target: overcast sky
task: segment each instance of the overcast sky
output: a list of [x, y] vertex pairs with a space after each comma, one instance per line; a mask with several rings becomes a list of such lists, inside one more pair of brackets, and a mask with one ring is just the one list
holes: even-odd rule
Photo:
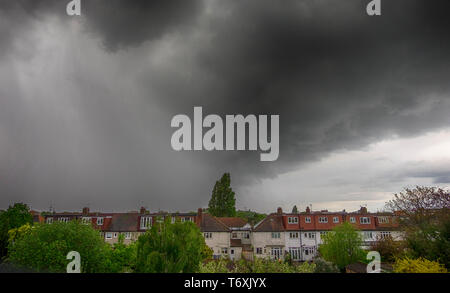
[[[382, 1], [382, 17], [368, 17], [365, 12], [366, 0], [167, 0], [163, 1], [83, 0], [81, 17], [67, 17], [65, 5], [70, 1], [48, 0], [0, 0], [0, 210], [15, 202], [25, 202], [35, 209], [78, 210], [87, 205], [93, 210], [126, 211], [145, 206], [151, 210], [188, 211], [207, 206], [214, 183], [225, 172], [230, 172], [238, 207], [267, 212], [275, 211], [278, 206], [290, 210], [295, 203], [302, 210], [311, 203], [313, 209], [354, 210], [363, 205], [374, 211], [383, 207], [393, 194], [413, 185], [450, 186], [450, 5], [449, 1], [399, 0]], [[276, 162], [259, 162], [259, 151], [179, 152], [172, 150], [170, 140], [174, 130], [169, 124], [173, 116], [182, 113], [193, 117], [193, 106], [202, 106], [204, 114], [271, 114], [280, 116], [280, 155]]]

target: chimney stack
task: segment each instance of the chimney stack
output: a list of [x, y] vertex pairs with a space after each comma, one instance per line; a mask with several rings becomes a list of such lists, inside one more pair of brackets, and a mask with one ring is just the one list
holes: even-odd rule
[[282, 215], [283, 211], [282, 213], [282, 208], [280, 207], [278, 207], [277, 212], [278, 215]]
[[202, 208], [198, 208], [197, 217], [197, 225], [200, 226], [202, 225], [202, 214], [203, 210]]
[[88, 215], [90, 210], [89, 207], [84, 207], [82, 210], [82, 214], [84, 215]]
[[367, 207], [362, 207], [361, 205], [360, 212], [362, 214], [367, 214]]
[[306, 213], [308, 213], [308, 215], [311, 211], [309, 206], [307, 206], [306, 209]]
[[140, 214], [146, 214], [146, 210], [145, 207], [141, 207], [140, 210]]

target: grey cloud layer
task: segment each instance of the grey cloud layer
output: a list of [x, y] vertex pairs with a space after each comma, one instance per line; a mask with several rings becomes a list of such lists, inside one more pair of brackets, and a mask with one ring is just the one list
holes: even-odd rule
[[[57, 151], [71, 147], [58, 137], [62, 133], [74, 133], [76, 125], [69, 121], [66, 126], [57, 125], [63, 118], [56, 115], [43, 118], [24, 101], [17, 101], [21, 85], [0, 91], [3, 96], [0, 111], [0, 139], [6, 136], [8, 151], [0, 151], [0, 156], [5, 164], [2, 173], [15, 178], [1, 184], [0, 188], [12, 198], [18, 193], [29, 194], [34, 190], [42, 202], [55, 197], [69, 186], [74, 198], [85, 192], [99, 198], [110, 198], [118, 207], [124, 192], [138, 201], [148, 194], [163, 207], [171, 207], [178, 193], [192, 200], [192, 206], [204, 204], [215, 178], [223, 171], [231, 171], [235, 183], [239, 186], [260, 178], [275, 176], [340, 149], [357, 149], [393, 135], [414, 136], [450, 125], [450, 98], [449, 94], [450, 60], [449, 19], [445, 13], [449, 8], [448, 1], [439, 0], [425, 6], [427, 1], [383, 1], [383, 17], [373, 18], [364, 15], [365, 1], [356, 0], [344, 1], [255, 0], [233, 1], [160, 1], [84, 0], [82, 20], [84, 32], [98, 41], [97, 46], [113, 57], [107, 61], [128, 64], [121, 75], [107, 71], [110, 67], [87, 74], [89, 66], [72, 70], [81, 92], [65, 91], [69, 102], [77, 101], [82, 116], [78, 133], [91, 148], [72, 149], [69, 153]], [[204, 113], [280, 114], [280, 157], [276, 163], [261, 163], [254, 153], [173, 153], [170, 149], [170, 118], [177, 113], [192, 113], [193, 106], [203, 106]], [[71, 20], [64, 14], [66, 1], [0, 1], [0, 49], [11, 55], [18, 54], [13, 42], [35, 28], [32, 19], [44, 19], [49, 15], [59, 15], [60, 25], [68, 26]], [[119, 83], [95, 84], [106, 78], [133, 79], [129, 89], [135, 85], [137, 94], [128, 96]], [[40, 137], [33, 127], [19, 123], [18, 117], [23, 117], [31, 125], [54, 125]], [[79, 43], [79, 47], [98, 66], [94, 56], [89, 56], [88, 43]], [[38, 158], [43, 161], [39, 167], [28, 166]], [[156, 47], [168, 45], [168, 52], [157, 52]], [[79, 186], [74, 190], [73, 175], [79, 176]], [[435, 176], [440, 182], [446, 175], [445, 170]], [[182, 170], [191, 174], [186, 178], [176, 165], [183, 165]], [[129, 99], [128, 109], [123, 107], [123, 99]], [[145, 63], [150, 58], [157, 58], [159, 62]]]

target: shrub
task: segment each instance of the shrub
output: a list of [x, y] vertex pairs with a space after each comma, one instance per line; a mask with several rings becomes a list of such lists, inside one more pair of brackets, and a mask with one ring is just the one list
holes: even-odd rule
[[413, 259], [407, 257], [402, 259], [397, 259], [393, 267], [395, 273], [446, 273], [447, 271], [443, 265], [437, 262], [428, 260], [423, 258]]
[[314, 273], [339, 273], [340, 271], [338, 267], [336, 265], [321, 258], [317, 258], [314, 260], [315, 268]]
[[219, 259], [221, 260], [211, 260], [201, 264], [199, 267], [199, 273], [228, 273], [230, 272], [228, 266], [227, 268], [228, 262], [228, 261], [224, 259]]
[[278, 273], [313, 273], [315, 269], [315, 264], [304, 263], [300, 264], [290, 264], [281, 260], [277, 260], [257, 258], [253, 261], [247, 261], [243, 259], [233, 262], [229, 260], [225, 259], [216, 260], [200, 265], [200, 272], [205, 273]]

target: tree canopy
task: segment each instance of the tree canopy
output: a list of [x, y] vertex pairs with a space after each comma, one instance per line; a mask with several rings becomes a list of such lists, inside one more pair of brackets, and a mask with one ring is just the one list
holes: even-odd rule
[[349, 223], [346, 222], [336, 227], [331, 231], [323, 236], [323, 244], [319, 247], [319, 251], [322, 257], [327, 261], [329, 261], [335, 264], [342, 270], [348, 265], [360, 261], [364, 261], [365, 254], [361, 247], [362, 241], [359, 231]]
[[22, 203], [16, 203], [12, 206], [8, 206], [10, 207], [5, 211], [0, 212], [0, 258], [7, 254], [8, 240], [9, 236], [8, 231], [12, 229], [18, 228], [26, 224], [32, 224], [33, 220], [32, 216], [27, 205]]
[[110, 246], [100, 236], [99, 232], [95, 230], [89, 225], [83, 224], [78, 221], [71, 221], [67, 223], [57, 222], [50, 224], [37, 224], [10, 243], [8, 250], [8, 259], [11, 263], [38, 271], [51, 272], [65, 272], [69, 262], [66, 258], [69, 251], [76, 251], [80, 253], [81, 259], [81, 272], [91, 273], [102, 272], [111, 272], [112, 267], [107, 263], [110, 259]]
[[137, 257], [136, 272], [141, 273], [193, 273], [198, 271], [200, 263], [208, 254], [204, 238], [199, 229], [194, 223], [188, 222], [183, 223], [179, 222], [171, 223], [168, 219], [163, 222], [156, 223], [144, 234], [140, 236], [137, 242]]
[[208, 211], [211, 215], [218, 217], [233, 217], [236, 215], [235, 202], [235, 194], [232, 190], [230, 185], [231, 181], [229, 173], [225, 173], [220, 180], [216, 182], [212, 192], [212, 196], [209, 202]]
[[399, 214], [400, 218], [400, 226], [405, 234], [405, 239], [408, 251], [412, 258], [417, 258], [421, 257], [444, 264], [448, 269], [450, 266], [450, 191], [434, 187], [424, 187], [418, 186], [413, 189], [406, 189], [402, 192], [394, 195], [393, 199], [387, 203], [387, 208]]

